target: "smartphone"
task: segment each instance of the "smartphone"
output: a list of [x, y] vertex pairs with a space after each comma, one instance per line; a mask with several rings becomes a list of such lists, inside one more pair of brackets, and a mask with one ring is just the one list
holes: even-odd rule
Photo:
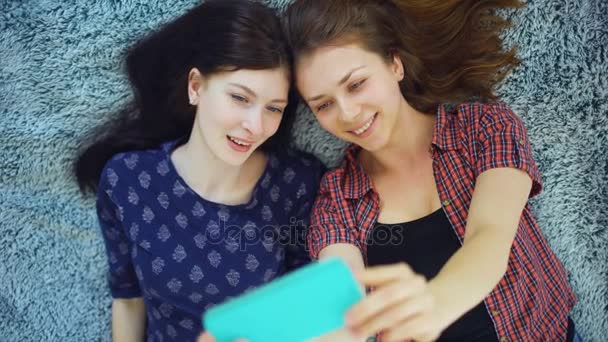
[[344, 316], [348, 309], [364, 297], [363, 288], [358, 284], [348, 266], [340, 258], [329, 258], [318, 262], [312, 263], [277, 279], [270, 283], [241, 296], [207, 310], [201, 319], [205, 330], [212, 334], [218, 342], [232, 342], [238, 338], [244, 338], [251, 342], [302, 342], [328, 333], [343, 327], [345, 323]]

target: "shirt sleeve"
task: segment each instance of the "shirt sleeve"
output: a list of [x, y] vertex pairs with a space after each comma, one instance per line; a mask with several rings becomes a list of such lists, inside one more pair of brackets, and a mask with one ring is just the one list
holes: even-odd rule
[[360, 248], [361, 247], [355, 233], [346, 225], [341, 216], [338, 208], [346, 207], [335, 202], [338, 200], [332, 195], [332, 191], [337, 194], [336, 188], [340, 185], [338, 181], [330, 172], [323, 177], [321, 182], [318, 194], [312, 208], [310, 219], [310, 225], [308, 230], [307, 241], [309, 251], [311, 258], [318, 259], [319, 252], [328, 246], [341, 243], [352, 244]]
[[532, 178], [533, 183], [529, 198], [533, 197], [540, 193], [543, 187], [539, 170], [533, 158], [529, 141], [525, 127], [519, 117], [517, 117], [507, 105], [501, 103], [487, 106], [481, 116], [479, 133], [477, 138], [479, 149], [475, 167], [478, 175], [490, 169], [497, 168], [515, 168], [525, 171]]
[[295, 195], [296, 196], [295, 203], [290, 219], [292, 222], [292, 237], [286, 247], [286, 267], [287, 271], [303, 266], [311, 261], [306, 242], [312, 205], [316, 197], [321, 179], [326, 170], [325, 166], [316, 158], [311, 157], [304, 157], [304, 163], [301, 167], [305, 176], [300, 182]]
[[98, 219], [101, 229], [109, 265], [108, 280], [111, 294], [113, 298], [132, 298], [142, 296], [130, 254], [131, 248], [131, 242], [126, 234], [122, 224], [123, 215], [122, 208], [116, 204], [112, 199], [112, 188], [108, 179], [112, 179], [115, 173], [112, 169], [104, 169], [98, 186], [96, 206]]

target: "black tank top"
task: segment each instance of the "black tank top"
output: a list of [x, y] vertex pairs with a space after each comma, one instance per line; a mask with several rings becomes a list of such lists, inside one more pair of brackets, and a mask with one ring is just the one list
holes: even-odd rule
[[[443, 210], [439, 209], [432, 214], [416, 220], [399, 224], [388, 224], [376, 223], [367, 241], [367, 261], [369, 266], [406, 262], [416, 273], [424, 275], [428, 279], [435, 277], [446, 262], [461, 246]], [[498, 340], [493, 323], [483, 302], [464, 315], [445, 330], [440, 337], [438, 341], [457, 341], [494, 342]], [[453, 296], [459, 296], [455, 292]]]

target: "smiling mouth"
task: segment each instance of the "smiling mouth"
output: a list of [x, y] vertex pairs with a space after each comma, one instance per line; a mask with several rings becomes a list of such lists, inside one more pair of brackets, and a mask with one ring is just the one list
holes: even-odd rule
[[252, 145], [252, 143], [249, 143], [238, 139], [228, 135], [227, 138], [236, 144], [239, 144], [237, 145], [248, 147]]
[[240, 153], [244, 153], [248, 152], [252, 148], [253, 142], [245, 141], [239, 139], [228, 135], [226, 136], [227, 140], [228, 146], [233, 150]]
[[371, 127], [375, 120], [378, 114], [379, 113], [375, 113], [364, 125], [359, 128], [355, 130], [349, 131], [350, 132], [358, 136], [359, 136], [363, 134]]

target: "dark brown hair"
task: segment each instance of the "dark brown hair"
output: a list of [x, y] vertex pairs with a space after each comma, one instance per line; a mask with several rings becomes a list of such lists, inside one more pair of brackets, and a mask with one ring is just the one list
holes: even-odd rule
[[[162, 143], [190, 135], [195, 115], [195, 107], [188, 104], [187, 86], [189, 70], [196, 68], [206, 76], [219, 72], [243, 69], [256, 70], [290, 67], [290, 56], [277, 13], [258, 0], [208, 0], [144, 37], [126, 52], [126, 71], [133, 89], [134, 101], [123, 108], [104, 125], [94, 129], [88, 140], [83, 143], [85, 147], [76, 160], [74, 170], [78, 184], [83, 191], [95, 190], [104, 165], [114, 155], [120, 152], [156, 148]], [[290, 101], [284, 112], [278, 131], [261, 146], [261, 150], [276, 150], [288, 145], [295, 109], [295, 94], [290, 91]]]
[[358, 42], [361, 47], [385, 57], [389, 62], [396, 53], [404, 64], [405, 76], [400, 85], [401, 91], [410, 105], [423, 112], [432, 112], [439, 103], [458, 103], [470, 100], [489, 101], [497, 100], [494, 91], [496, 86], [519, 62], [514, 48], [504, 52], [500, 36], [501, 30], [510, 25], [509, 21], [497, 15], [495, 11], [505, 8], [518, 8], [523, 5], [518, 0], [316, 0], [297, 0], [287, 8], [284, 18], [284, 28], [296, 65], [300, 59], [320, 47]]

